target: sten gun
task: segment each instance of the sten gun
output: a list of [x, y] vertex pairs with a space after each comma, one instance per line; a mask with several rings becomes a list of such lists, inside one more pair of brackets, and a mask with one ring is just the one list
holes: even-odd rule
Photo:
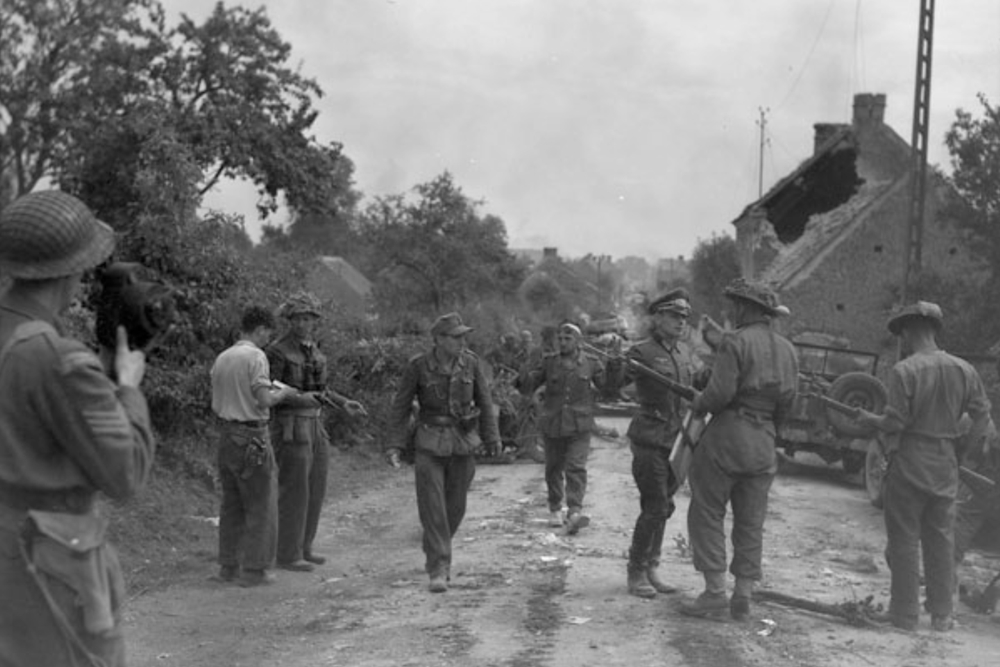
[[692, 387], [679, 382], [659, 372], [637, 360], [623, 355], [613, 355], [589, 344], [582, 343], [580, 349], [598, 355], [606, 359], [623, 362], [640, 374], [661, 384], [671, 391], [688, 401], [693, 401], [698, 392]]

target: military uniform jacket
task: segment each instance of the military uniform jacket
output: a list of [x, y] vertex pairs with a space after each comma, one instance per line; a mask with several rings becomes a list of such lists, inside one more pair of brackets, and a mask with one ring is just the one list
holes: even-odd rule
[[488, 382], [479, 358], [471, 351], [463, 350], [450, 371], [440, 364], [435, 352], [431, 350], [410, 359], [405, 368], [391, 407], [391, 432], [390, 447], [406, 450], [411, 433], [410, 425], [414, 399], [419, 406], [413, 444], [416, 451], [436, 456], [473, 455], [483, 442], [494, 444], [501, 442]]
[[942, 350], [913, 354], [895, 364], [888, 379], [888, 399], [885, 413], [902, 429], [889, 439], [888, 448], [891, 460], [890, 474], [901, 476], [917, 487], [934, 495], [954, 498], [958, 489], [958, 459], [955, 446], [962, 433], [959, 422], [964, 413], [973, 419], [968, 441], [979, 444], [982, 437], [995, 431], [989, 411], [991, 406], [980, 377], [971, 364]]
[[[630, 423], [627, 434], [632, 444], [642, 447], [661, 447], [670, 448], [681, 425], [682, 418], [688, 406], [685, 400], [654, 379], [641, 374], [626, 366], [626, 381], [634, 381], [639, 409]], [[628, 350], [626, 356], [677, 382], [690, 386], [694, 385], [698, 376], [703, 372], [704, 366], [688, 344], [678, 340], [669, 348], [660, 341], [651, 337], [639, 341]]]
[[605, 382], [605, 370], [600, 361], [591, 356], [578, 352], [574, 357], [565, 357], [559, 354], [543, 357], [537, 367], [530, 371], [526, 390], [530, 392], [544, 384], [545, 389], [539, 422], [539, 431], [546, 437], [569, 437], [594, 431], [594, 413], [597, 391]]
[[[108, 378], [99, 359], [83, 343], [63, 336], [55, 316], [33, 301], [8, 294], [0, 299], [0, 349], [9, 343], [20, 325], [34, 321], [37, 331], [11, 344], [0, 369], [0, 482], [31, 491], [100, 491], [114, 499], [127, 498], [145, 483], [154, 460], [155, 442], [145, 399], [139, 389], [117, 386]], [[50, 326], [38, 327], [38, 320]]]
[[[298, 389], [304, 392], [325, 390], [328, 378], [327, 358], [313, 342], [305, 343], [289, 333], [266, 347], [265, 351], [270, 368], [271, 378]], [[322, 404], [315, 397], [304, 395], [290, 397], [274, 408], [276, 416], [294, 409], [320, 408]]]
[[760, 474], [776, 472], [777, 462], [774, 444], [777, 426], [791, 410], [797, 391], [798, 365], [794, 347], [787, 339], [773, 331], [766, 320], [748, 323], [723, 337], [717, 353], [710, 380], [693, 405], [695, 411], [712, 413], [712, 417], [699, 442], [699, 448], [704, 447], [722, 469], [731, 474]]

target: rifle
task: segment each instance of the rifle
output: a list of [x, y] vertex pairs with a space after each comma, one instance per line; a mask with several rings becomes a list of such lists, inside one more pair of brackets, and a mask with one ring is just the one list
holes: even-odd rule
[[663, 385], [672, 392], [689, 401], [693, 401], [697, 394], [696, 390], [692, 387], [676, 381], [669, 377], [660, 373], [639, 361], [624, 355], [613, 355], [586, 343], [581, 343], [581, 349], [601, 356], [609, 360], [622, 361], [639, 373]]
[[[965, 466], [959, 465], [958, 470], [960, 479], [971, 489], [974, 495], [982, 495], [994, 493], [997, 485], [993, 480]], [[861, 409], [835, 400], [822, 394], [812, 393], [811, 396], [819, 400], [824, 404], [835, 410], [855, 419], [861, 414]]]

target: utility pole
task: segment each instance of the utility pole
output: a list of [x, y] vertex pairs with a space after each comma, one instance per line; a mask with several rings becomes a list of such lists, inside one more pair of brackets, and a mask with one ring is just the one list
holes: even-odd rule
[[920, 0], [920, 16], [919, 20], [912, 135], [911, 144], [911, 176], [907, 242], [903, 281], [901, 289], [901, 305], [905, 305], [909, 299], [912, 281], [919, 275], [922, 259], [922, 243], [925, 208], [927, 159], [930, 101], [934, 10], [935, 0]]
[[763, 177], [764, 155], [764, 149], [766, 141], [766, 130], [767, 122], [766, 115], [769, 109], [759, 107], [759, 119], [757, 123], [760, 129], [759, 136], [759, 154], [758, 177], [758, 199], [763, 195]]

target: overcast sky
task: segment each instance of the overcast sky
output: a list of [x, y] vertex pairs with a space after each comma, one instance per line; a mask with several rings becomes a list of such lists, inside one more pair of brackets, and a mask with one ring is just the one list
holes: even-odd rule
[[[340, 141], [355, 164], [356, 186], [369, 197], [406, 191], [448, 170], [467, 196], [486, 201], [482, 210], [504, 219], [512, 248], [554, 246], [566, 257], [591, 253], [652, 258], [690, 254], [699, 240], [730, 230], [730, 221], [758, 194], [760, 109], [766, 109], [767, 144], [763, 152], [765, 190], [811, 154], [814, 122], [849, 122], [855, 92], [886, 93], [886, 122], [910, 141], [920, 0], [276, 0], [225, 4], [266, 8], [272, 24], [293, 48], [291, 61], [325, 90], [315, 131], [320, 141]], [[980, 115], [977, 92], [1000, 104], [1000, 0], [949, 0], [936, 3], [929, 144], [931, 162], [949, 168], [943, 138], [959, 106]], [[206, 202], [213, 207], [244, 214], [251, 237], [260, 237], [252, 189], [232, 184], [213, 193]], [[162, 0], [173, 22], [180, 11], [201, 22], [214, 4], [204, 0]]]

